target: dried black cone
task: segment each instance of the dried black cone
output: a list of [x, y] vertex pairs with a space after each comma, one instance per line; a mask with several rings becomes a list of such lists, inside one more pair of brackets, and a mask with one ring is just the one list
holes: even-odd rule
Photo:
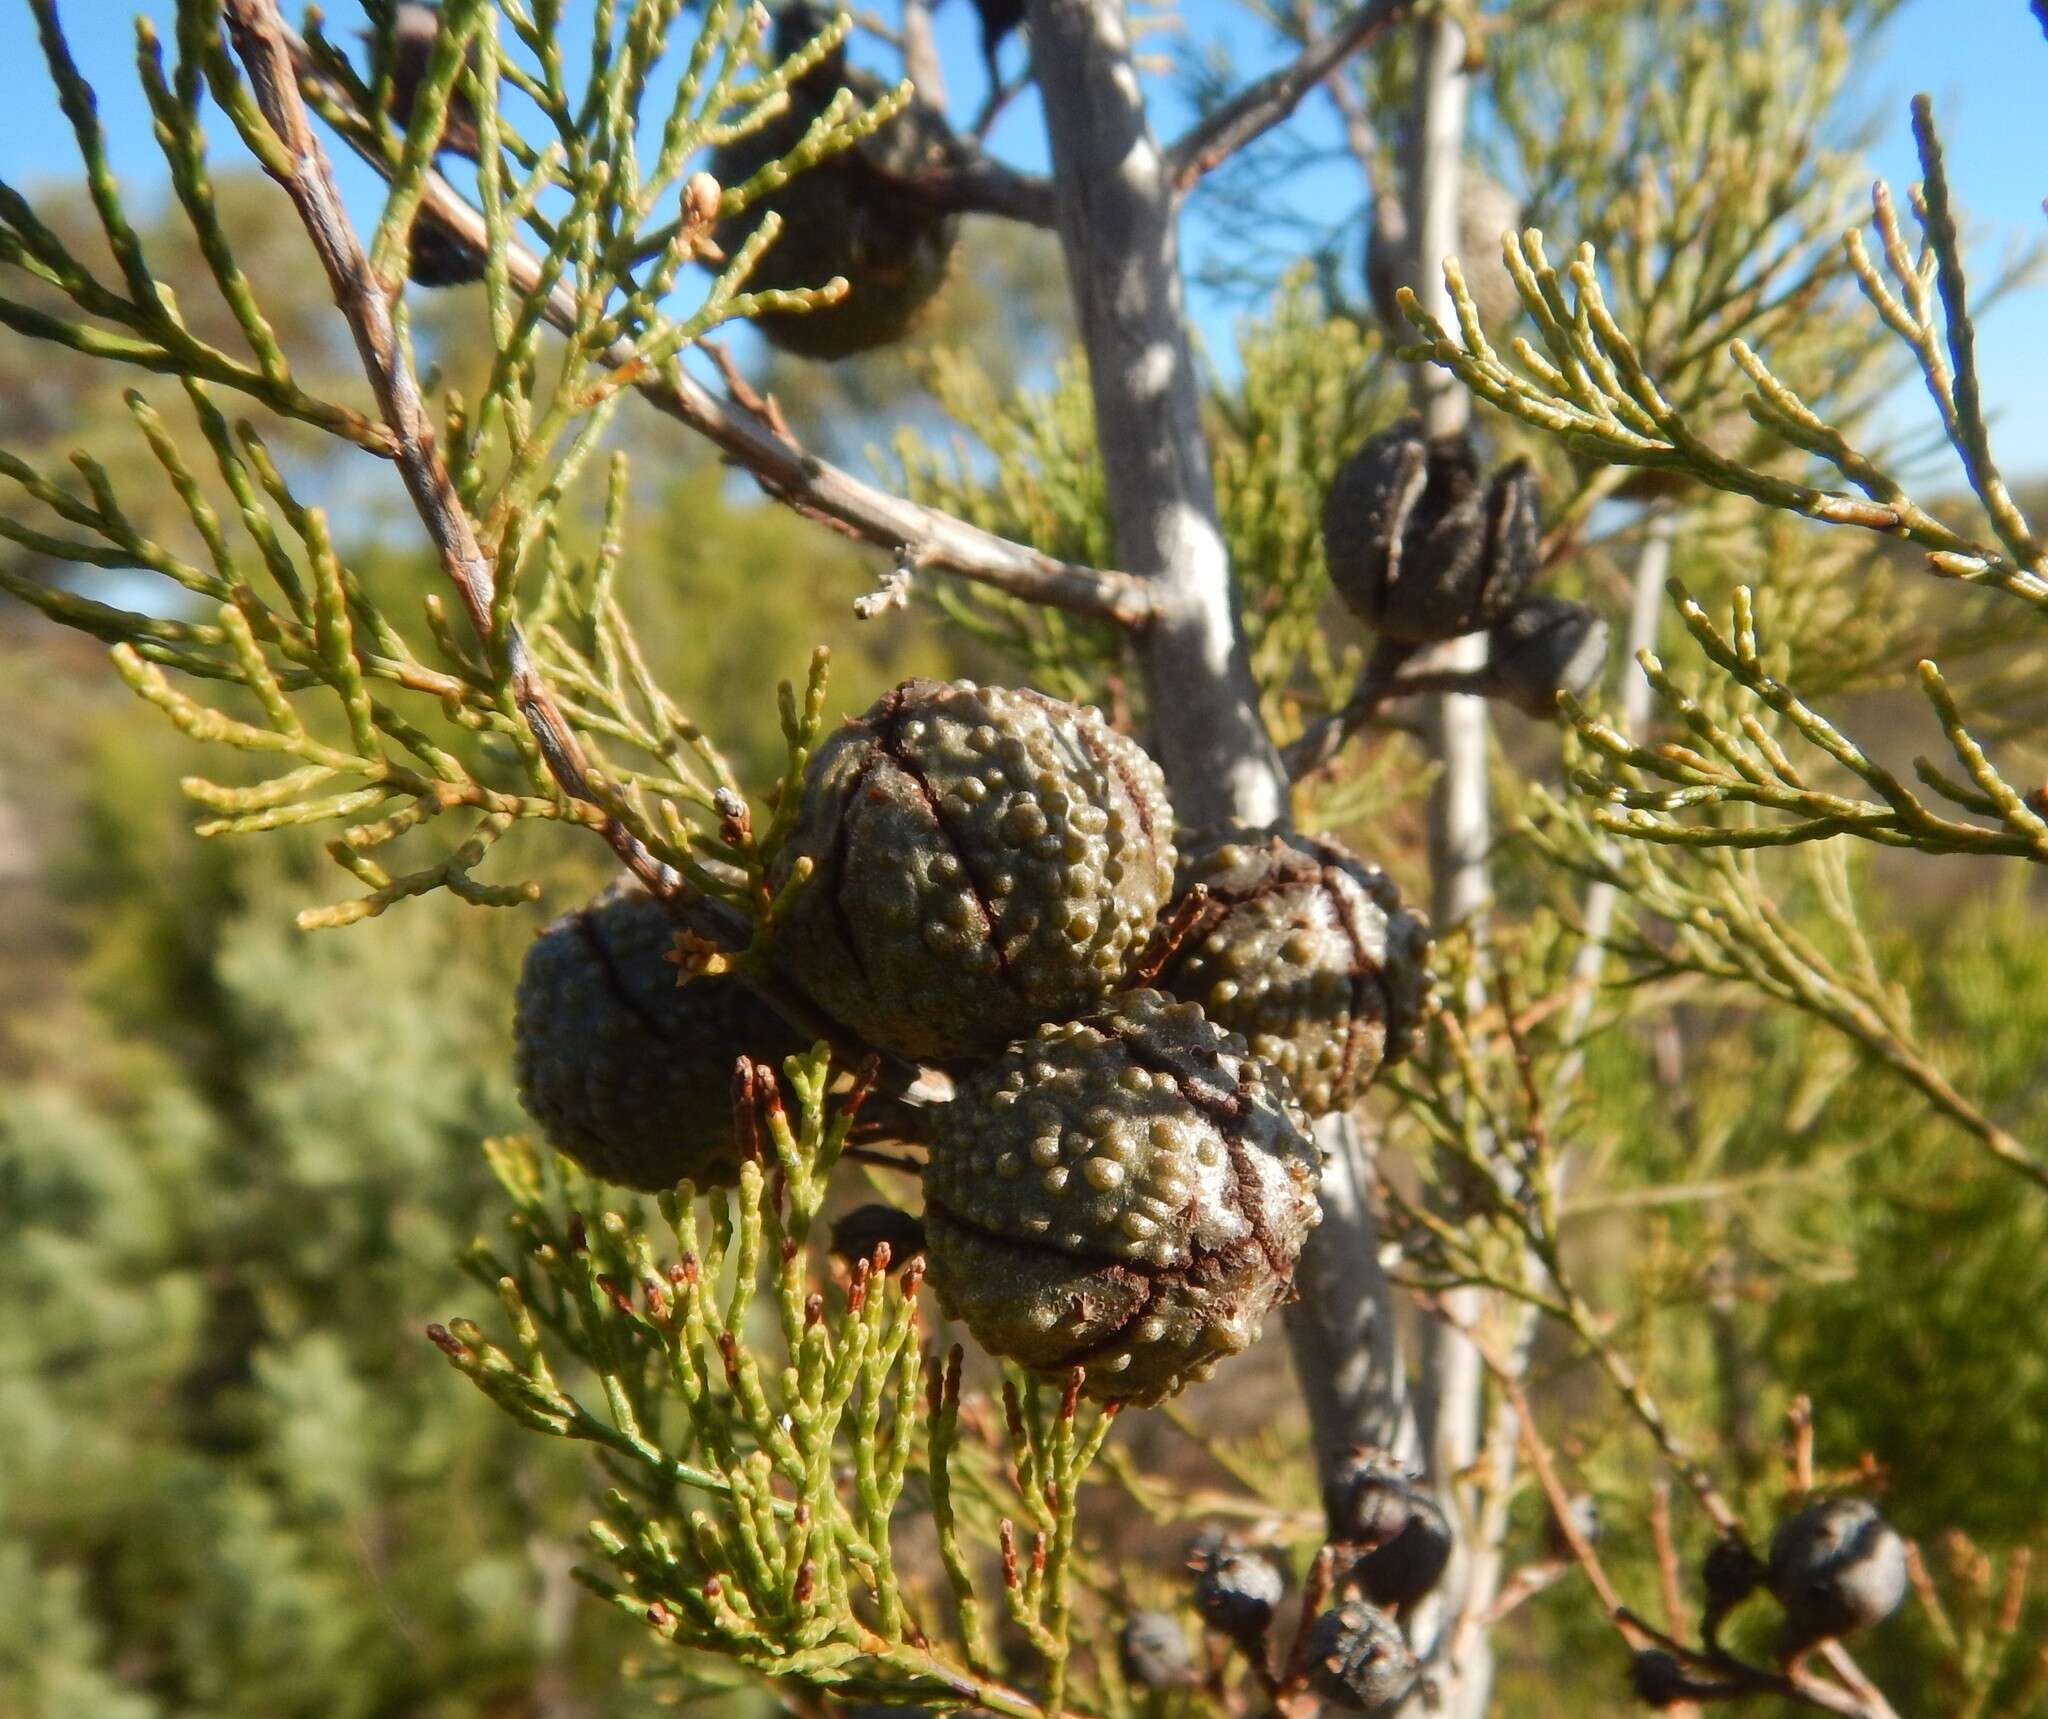
[[1768, 1581], [1786, 1614], [1782, 1646], [1788, 1656], [1822, 1641], [1865, 1629], [1887, 1618], [1900, 1605], [1908, 1585], [1904, 1543], [1878, 1510], [1864, 1498], [1846, 1497], [1815, 1501], [1781, 1523], [1770, 1544]]
[[[920, 173], [960, 164], [966, 157], [942, 114], [915, 99], [870, 136], [764, 192], [718, 227], [717, 240], [729, 257], [773, 214], [781, 216], [781, 230], [744, 283], [747, 291], [814, 289], [842, 277], [850, 289], [840, 300], [805, 311], [768, 311], [751, 320], [771, 345], [798, 356], [832, 361], [898, 342], [911, 332], [948, 277], [959, 234], [959, 219], [917, 186]], [[723, 186], [737, 187], [796, 147], [842, 87], [866, 109], [889, 92], [880, 79], [847, 63], [842, 44], [790, 88], [788, 107], [761, 126], [717, 148], [709, 170]], [[786, 59], [830, 23], [831, 13], [799, 0], [778, 15], [772, 46], [776, 60]]]
[[1418, 647], [1486, 629], [1511, 614], [1540, 569], [1540, 518], [1538, 481], [1525, 461], [1515, 461], [1486, 476], [1468, 436], [1426, 439], [1417, 420], [1409, 419], [1370, 439], [1339, 470], [1326, 501], [1321, 528], [1330, 577], [1349, 608], [1385, 638]]
[[1324, 1612], [1312, 1625], [1308, 1646], [1308, 1679], [1313, 1690], [1331, 1705], [1370, 1716], [1393, 1715], [1414, 1691], [1419, 1675], [1418, 1665], [1395, 1623], [1379, 1609], [1351, 1598]]

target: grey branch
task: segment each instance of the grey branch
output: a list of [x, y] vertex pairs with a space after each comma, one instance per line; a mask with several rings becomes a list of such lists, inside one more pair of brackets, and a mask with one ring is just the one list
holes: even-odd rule
[[[1332, 762], [1356, 732], [1376, 720], [1387, 705], [1401, 698], [1423, 694], [1464, 693], [1490, 697], [1497, 684], [1488, 667], [1436, 668], [1398, 675], [1385, 666], [1386, 658], [1369, 659], [1345, 705], [1310, 724], [1282, 753], [1291, 780], [1299, 781]], [[1405, 660], [1405, 647], [1398, 654]]]
[[[609, 369], [636, 371], [635, 387], [652, 406], [704, 436], [776, 499], [833, 525], [916, 569], [935, 570], [993, 587], [1023, 599], [1139, 629], [1152, 619], [1158, 599], [1150, 584], [1129, 574], [1066, 562], [883, 490], [807, 451], [785, 432], [739, 403], [719, 398], [674, 361], [658, 369], [645, 366], [631, 341], [620, 339], [600, 356]], [[479, 251], [488, 243], [484, 216], [438, 173], [429, 169], [424, 178], [421, 211]], [[505, 254], [508, 277], [516, 290], [530, 294], [541, 281], [542, 265], [530, 249], [514, 240]], [[545, 309], [549, 323], [568, 332], [578, 325], [574, 288], [558, 283]], [[320, 81], [322, 95], [346, 104], [347, 93], [321, 77], [303, 43], [285, 31], [302, 76]], [[383, 164], [367, 150], [358, 153], [381, 172]]]
[[903, 181], [918, 195], [953, 212], [986, 214], [1041, 228], [1054, 227], [1056, 199], [1050, 182], [1043, 177], [1022, 173], [984, 154], [976, 153], [963, 163], [920, 170]]
[[[1069, 283], [1084, 343], [1118, 553], [1126, 565], [1152, 575], [1159, 617], [1135, 642], [1154, 717], [1154, 741], [1181, 817], [1189, 823], [1284, 824], [1288, 789], [1258, 708], [1218, 520], [1183, 309], [1171, 164], [1150, 131], [1119, 5], [1113, 0], [1033, 0], [1030, 14], [1035, 66], [1046, 112]], [[1408, 1444], [1391, 1288], [1379, 1264], [1377, 1235], [1355, 1132], [1339, 1122], [1321, 1132], [1335, 1152], [1323, 1193], [1324, 1221], [1311, 1233], [1297, 1269], [1302, 1293], [1285, 1311], [1288, 1336], [1323, 1475], [1355, 1444]]]
[[1177, 204], [1167, 159], [1151, 129], [1120, 6], [1112, 0], [1033, 0], [1030, 10], [1034, 66], [1045, 110], [1067, 274], [1088, 367], [1116, 550], [1126, 567], [1145, 575], [1156, 604], [1152, 621], [1135, 642], [1156, 723], [1155, 743], [1181, 818], [1192, 824], [1274, 825], [1287, 816], [1285, 781], [1259, 712], [1214, 495], [1197, 375], [1187, 334], [1177, 239]]
[[1167, 150], [1176, 190], [1184, 192], [1218, 165], [1288, 118], [1314, 88], [1385, 29], [1405, 19], [1415, 8], [1416, 0], [1366, 0], [1305, 46], [1296, 60], [1249, 85], [1190, 129]]

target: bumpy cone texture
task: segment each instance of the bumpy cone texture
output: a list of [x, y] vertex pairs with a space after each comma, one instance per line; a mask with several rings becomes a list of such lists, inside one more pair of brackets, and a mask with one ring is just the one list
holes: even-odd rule
[[708, 976], [678, 987], [678, 968], [665, 958], [673, 945], [674, 924], [660, 906], [637, 888], [616, 886], [548, 927], [527, 952], [516, 991], [515, 1069], [521, 1099], [552, 1145], [604, 1180], [643, 1190], [665, 1189], [686, 1178], [701, 1187], [736, 1183], [739, 1167], [730, 1095], [735, 1062], [743, 1054], [774, 1064], [805, 1047], [791, 1028], [737, 978]]
[[1902, 1601], [1908, 1582], [1903, 1541], [1874, 1506], [1864, 1499], [1849, 1497], [1813, 1502], [1781, 1523], [1771, 1540], [1768, 1583], [1785, 1611], [1784, 1645], [1791, 1651], [1869, 1627], [1888, 1617]]
[[1113, 989], [1145, 942], [1173, 875], [1172, 813], [1158, 766], [1094, 713], [1032, 692], [913, 680], [897, 688], [823, 744], [806, 772], [801, 809], [772, 879], [779, 886], [801, 856], [816, 862], [775, 939], [772, 958], [802, 992], [877, 1046], [919, 1058], [991, 1053], [1051, 1018], [1080, 1013]]
[[1285, 1074], [1304, 1109], [1313, 1117], [1346, 1108], [1367, 1090], [1383, 1066], [1404, 1056], [1411, 1044], [1427, 984], [1428, 929], [1420, 918], [1402, 907], [1399, 892], [1385, 874], [1330, 842], [1228, 828], [1193, 838], [1176, 875], [1176, 901], [1198, 886], [1207, 890], [1207, 902], [1158, 978], [1159, 987], [1200, 1005], [1212, 1022], [1245, 1036], [1253, 1053]]
[[1540, 568], [1539, 486], [1526, 461], [1513, 461], [1486, 478], [1468, 437], [1424, 438], [1418, 421], [1410, 418], [1370, 439], [1340, 468], [1326, 500], [1322, 528], [1328, 574], [1353, 612], [1387, 638], [1420, 646], [1488, 628], [1512, 612]]
[[931, 1279], [943, 1304], [990, 1352], [1054, 1374], [1084, 1365], [1089, 1393], [1145, 1404], [1171, 1394], [1256, 1340], [1265, 1314], [1286, 1294], [1304, 1237], [1318, 1218], [1319, 1154], [1287, 1111], [1280, 1086], [1237, 1035], [1222, 1032], [1195, 1007], [1153, 991], [1132, 991], [1082, 1021], [1051, 1024], [968, 1077], [935, 1122], [924, 1180]]
[[1310, 1631], [1307, 1660], [1309, 1684], [1325, 1701], [1349, 1711], [1375, 1715], [1392, 1715], [1414, 1690], [1419, 1675], [1417, 1663], [1396, 1625], [1381, 1610], [1352, 1598], [1319, 1615]]
[[[788, 179], [721, 224], [716, 237], [731, 256], [772, 211], [783, 219], [780, 233], [748, 277], [744, 291], [820, 288], [837, 275], [849, 283], [846, 297], [806, 312], [770, 312], [752, 322], [775, 347], [806, 358], [835, 360], [900, 341], [911, 331], [946, 280], [958, 237], [958, 220], [922, 197], [908, 181], [920, 172], [956, 161], [960, 148], [942, 115], [916, 99], [870, 136]], [[733, 189], [795, 148], [841, 87], [848, 88], [864, 110], [888, 93], [889, 85], [846, 62], [841, 46], [790, 89], [788, 108], [758, 129], [715, 149], [709, 169], [721, 185]], [[779, 60], [801, 47], [831, 19], [823, 8], [787, 6], [778, 22], [773, 48]]]

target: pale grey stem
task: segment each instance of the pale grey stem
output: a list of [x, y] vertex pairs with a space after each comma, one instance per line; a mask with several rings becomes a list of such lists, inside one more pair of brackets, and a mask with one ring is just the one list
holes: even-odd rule
[[[1471, 1562], [1452, 1659], [1470, 1661], [1468, 1648], [1498, 1596], [1505, 1573], [1505, 1543], [1519, 1435], [1519, 1415], [1512, 1401], [1497, 1403], [1491, 1439], [1493, 1464], [1482, 1513], [1471, 1537]], [[1675, 515], [1662, 511], [1651, 516], [1634, 569], [1627, 655], [1617, 727], [1631, 739], [1647, 726], [1651, 689], [1636, 660], [1637, 652], [1654, 648], [1676, 529]], [[1583, 909], [1586, 938], [1572, 965], [1572, 981], [1577, 988], [1562, 1031], [1568, 1049], [1553, 1078], [1552, 1091], [1565, 1093], [1575, 1084], [1584, 1062], [1582, 1039], [1592, 1012], [1605, 951], [1602, 945], [1618, 903], [1614, 887], [1598, 881], [1588, 888]], [[1532, 1308], [1519, 1311], [1509, 1362], [1518, 1378], [1525, 1372], [1538, 1321]], [[1569, 1148], [1558, 1151], [1551, 1168], [1552, 1201], [1561, 1198], [1575, 1163]], [[1477, 1719], [1484, 1705], [1453, 1708], [1464, 1719]], [[1532, 1256], [1523, 1265], [1533, 1277], [1542, 1271]]]
[[[1416, 279], [1411, 283], [1425, 312], [1447, 328], [1457, 327], [1454, 306], [1443, 278], [1442, 263], [1458, 249], [1458, 215], [1470, 84], [1464, 31], [1447, 17], [1433, 16], [1416, 24], [1417, 75], [1405, 147], [1407, 221], [1417, 240], [1414, 251]], [[1448, 369], [1426, 361], [1412, 367], [1411, 395], [1429, 437], [1459, 434], [1469, 422], [1471, 406], [1469, 393]]]
[[[1477, 931], [1491, 896], [1490, 840], [1492, 824], [1488, 776], [1489, 720], [1485, 698], [1456, 692], [1431, 699], [1425, 730], [1440, 770], [1428, 807], [1434, 917], [1439, 933], [1460, 926]], [[1417, 1412], [1430, 1476], [1449, 1500], [1460, 1491], [1453, 1478], [1471, 1470], [1481, 1451], [1486, 1412], [1485, 1370], [1477, 1349], [1458, 1326], [1477, 1324], [1485, 1315], [1485, 1291], [1463, 1286], [1443, 1295], [1446, 1316], [1429, 1320], [1423, 1330]], [[1485, 1631], [1478, 1631], [1459, 1643], [1460, 1657], [1438, 1666], [1439, 1711], [1463, 1719], [1485, 1714], [1491, 1691], [1494, 1658]], [[1475, 1573], [1476, 1536], [1461, 1504], [1453, 1519], [1464, 1526], [1440, 1592], [1446, 1618], [1460, 1616]], [[1435, 660], [1447, 668], [1475, 668], [1485, 660], [1486, 636], [1474, 635], [1443, 647]]]
[[[1168, 160], [1151, 133], [1118, 0], [1033, 0], [1030, 13], [1036, 74], [1044, 102], [1070, 287], [1087, 356], [1119, 559], [1149, 577], [1155, 619], [1133, 639], [1148, 689], [1156, 747], [1182, 821], [1267, 826], [1287, 822], [1287, 785], [1258, 709], [1216, 509], [1183, 308], [1173, 184]], [[1301, 1295], [1285, 1312], [1288, 1334], [1323, 1473], [1354, 1444], [1406, 1443], [1401, 1364], [1395, 1341], [1392, 1291], [1381, 1267], [1362, 1151], [1353, 1128], [1333, 1121], [1321, 1133], [1332, 1154], [1321, 1225], [1312, 1232], [1298, 1267]]]
[[921, 101], [941, 114], [946, 110], [946, 86], [933, 30], [929, 0], [903, 0], [901, 12], [902, 70]]
[[[1440, 14], [1415, 25], [1416, 75], [1404, 146], [1406, 219], [1415, 240], [1413, 289], [1427, 311], [1450, 327], [1455, 321], [1440, 265], [1457, 247], [1457, 221], [1470, 83], [1463, 30]], [[1451, 692], [1429, 700], [1424, 724], [1440, 769], [1428, 810], [1434, 917], [1439, 934], [1461, 927], [1476, 930], [1491, 897], [1490, 852], [1492, 827], [1488, 773], [1490, 723], [1484, 698]], [[1464, 1512], [1452, 1477], [1470, 1471], [1480, 1452], [1485, 1412], [1484, 1370], [1479, 1352], [1458, 1328], [1483, 1317], [1483, 1292], [1466, 1287], [1446, 1294], [1446, 1315], [1425, 1326], [1417, 1408], [1429, 1472], [1462, 1523]], [[1490, 1698], [1494, 1660], [1485, 1631], [1472, 1631], [1455, 1641], [1459, 1657], [1439, 1662], [1438, 1710], [1467, 1719], [1484, 1713]], [[1422, 363], [1411, 372], [1411, 397], [1429, 437], [1462, 434], [1470, 420], [1470, 396], [1444, 369]], [[1473, 1573], [1473, 1536], [1462, 1532], [1439, 1598], [1443, 1622], [1463, 1615]], [[1444, 644], [1432, 657], [1431, 668], [1454, 671], [1482, 669], [1488, 644], [1482, 634]]]
[[1278, 824], [1287, 818], [1286, 780], [1261, 718], [1215, 503], [1196, 372], [1186, 328], [1171, 164], [1151, 130], [1120, 3], [1115, 0], [1031, 0], [1033, 61], [1045, 111], [1069, 284], [1085, 349], [1117, 553], [1126, 568], [1146, 578], [1156, 602], [1153, 620], [1133, 643], [1157, 722], [1156, 746], [1181, 818], [1188, 823]]
[[[1641, 652], [1654, 650], [1677, 527], [1676, 514], [1661, 510], [1650, 517], [1633, 574], [1631, 610], [1617, 727], [1623, 736], [1633, 741], [1647, 726], [1653, 690], [1637, 659]], [[1618, 891], [1612, 884], [1596, 881], [1588, 888], [1583, 907], [1584, 941], [1574, 960], [1570, 978], [1576, 990], [1565, 1024], [1564, 1040], [1571, 1047], [1555, 1075], [1556, 1090], [1567, 1090], [1576, 1080], [1585, 1059], [1580, 1041], [1591, 1015], [1605, 953], [1604, 944], [1618, 904]]]
[[[1398, 190], [1389, 174], [1376, 132], [1360, 92], [1341, 68], [1326, 80], [1326, 87], [1341, 119], [1346, 145], [1369, 189], [1370, 245], [1386, 255], [1399, 255], [1408, 235], [1407, 216]], [[1390, 340], [1403, 338], [1402, 330], [1387, 330]]]
[[1295, 1275], [1300, 1299], [1286, 1311], [1287, 1334], [1307, 1405], [1318, 1472], [1326, 1477], [1355, 1445], [1372, 1445], [1410, 1461], [1419, 1453], [1388, 1285], [1378, 1257], [1379, 1231], [1370, 1198], [1373, 1146], [1353, 1115], [1339, 1114], [1319, 1122], [1315, 1133], [1326, 1155], [1320, 1198], [1324, 1219], [1304, 1250]]

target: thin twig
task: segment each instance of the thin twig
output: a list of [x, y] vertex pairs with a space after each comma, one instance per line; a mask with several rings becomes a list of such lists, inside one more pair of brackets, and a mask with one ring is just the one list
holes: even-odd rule
[[1343, 707], [1319, 719], [1283, 750], [1282, 759], [1291, 779], [1298, 782], [1330, 764], [1354, 734], [1375, 721], [1388, 704], [1405, 697], [1435, 693], [1487, 694], [1494, 684], [1487, 668], [1425, 670], [1393, 677], [1380, 674], [1370, 662]]
[[1348, 13], [1286, 66], [1252, 83], [1188, 130], [1167, 151], [1175, 191], [1185, 193], [1202, 177], [1290, 116], [1309, 92], [1380, 33], [1404, 19], [1415, 10], [1415, 0], [1371, 0]]
[[[992, 586], [1030, 601], [1138, 628], [1153, 619], [1157, 603], [1147, 581], [1130, 574], [1066, 562], [873, 486], [801, 447], [737, 402], [720, 399], [673, 360], [648, 366], [631, 340], [620, 338], [596, 356], [607, 368], [632, 374], [634, 387], [658, 410], [698, 432], [781, 502], [842, 526], [849, 534], [913, 564]], [[429, 169], [422, 177], [422, 217], [431, 219], [474, 249], [488, 245], [485, 217], [436, 171]], [[514, 240], [505, 255], [508, 282], [520, 293], [533, 293], [542, 279], [542, 264], [530, 249]], [[558, 281], [545, 304], [546, 319], [556, 328], [573, 332], [581, 321], [574, 287]], [[318, 84], [323, 97], [348, 106], [348, 94], [321, 75], [306, 45], [283, 30], [303, 77]], [[373, 151], [358, 146], [361, 157], [381, 173], [389, 168]]]

